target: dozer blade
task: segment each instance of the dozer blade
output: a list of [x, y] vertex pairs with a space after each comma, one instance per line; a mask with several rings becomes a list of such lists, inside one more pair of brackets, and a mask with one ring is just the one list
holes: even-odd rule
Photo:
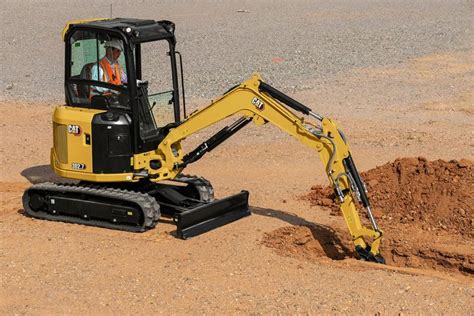
[[242, 191], [241, 193], [218, 200], [178, 213], [174, 216], [174, 220], [177, 226], [177, 236], [182, 239], [186, 239], [204, 233], [213, 229], [227, 224], [249, 215], [251, 214], [248, 204], [248, 199], [249, 193], [246, 191]]

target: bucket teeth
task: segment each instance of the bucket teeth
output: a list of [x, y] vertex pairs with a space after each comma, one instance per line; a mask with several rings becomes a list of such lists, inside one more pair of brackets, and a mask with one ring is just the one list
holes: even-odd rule
[[364, 248], [360, 246], [356, 246], [356, 251], [360, 258], [360, 259], [365, 261], [378, 263], [385, 264], [385, 259], [380, 254], [374, 255], [370, 250], [370, 246], [366, 246], [368, 247], [364, 249]]

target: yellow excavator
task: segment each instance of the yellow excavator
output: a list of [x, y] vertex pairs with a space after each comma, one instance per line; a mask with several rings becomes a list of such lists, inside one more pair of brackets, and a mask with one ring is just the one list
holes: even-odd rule
[[[182, 174], [184, 168], [202, 157], [251, 122], [260, 125], [271, 123], [319, 153], [329, 180], [340, 203], [340, 208], [360, 259], [384, 264], [384, 260], [379, 250], [382, 234], [372, 214], [365, 186], [356, 168], [345, 137], [332, 120], [319, 114], [264, 82], [258, 74], [230, 89], [206, 107], [187, 116], [185, 102], [182, 57], [176, 49], [175, 26], [173, 22], [124, 18], [71, 21], [65, 25], [63, 35], [65, 46], [65, 104], [56, 108], [53, 115], [53, 132], [54, 144], [51, 150], [51, 165], [58, 176], [79, 181], [73, 184], [47, 183], [36, 184], [26, 190], [23, 196], [23, 204], [27, 215], [35, 218], [83, 224], [136, 232], [141, 232], [155, 227], [162, 213], [172, 218], [177, 226], [176, 235], [184, 240], [239, 219], [250, 214], [247, 190], [217, 201], [211, 184], [205, 178]], [[185, 138], [229, 117], [235, 117], [234, 121], [191, 151], [185, 152], [180, 144]], [[364, 206], [372, 228], [363, 227], [356, 206]], [[142, 68], [142, 64], [154, 63], [166, 70], [148, 72]], [[164, 54], [157, 53], [164, 48]]]

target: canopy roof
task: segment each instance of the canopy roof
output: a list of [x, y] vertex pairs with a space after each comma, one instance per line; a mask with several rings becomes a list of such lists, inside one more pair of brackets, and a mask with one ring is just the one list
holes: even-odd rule
[[64, 28], [63, 33], [63, 38], [64, 40], [67, 33], [77, 27], [81, 29], [88, 29], [92, 30], [96, 29], [105, 30], [113, 30], [122, 32], [132, 43], [141, 43], [164, 39], [172, 39], [174, 42], [174, 33], [175, 27], [174, 23], [166, 20], [160, 21], [130, 18], [116, 18], [112, 19], [99, 19], [77, 20], [69, 21]]

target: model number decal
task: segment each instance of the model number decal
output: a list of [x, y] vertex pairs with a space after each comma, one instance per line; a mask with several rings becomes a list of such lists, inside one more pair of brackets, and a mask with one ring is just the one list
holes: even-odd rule
[[253, 97], [252, 101], [251, 102], [252, 104], [256, 106], [257, 109], [262, 110], [264, 109], [264, 102], [257, 98], [258, 97]]
[[78, 163], [74, 162], [71, 167], [73, 168], [71, 169], [78, 170], [82, 170], [86, 169], [86, 165], [83, 163]]
[[77, 136], [81, 135], [81, 129], [79, 125], [67, 125], [67, 129], [68, 133], [73, 134]]

